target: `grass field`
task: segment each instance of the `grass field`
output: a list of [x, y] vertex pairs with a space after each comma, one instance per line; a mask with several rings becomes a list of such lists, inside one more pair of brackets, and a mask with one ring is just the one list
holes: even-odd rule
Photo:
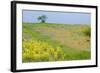
[[91, 35], [90, 37], [90, 32], [87, 32], [87, 31], [90, 27], [90, 25], [78, 25], [78, 24], [76, 25], [72, 24], [74, 25], [66, 24], [59, 24], [43, 23], [23, 23], [23, 31], [22, 29], [23, 34], [21, 35], [23, 35], [22, 44], [22, 60], [24, 63], [27, 62], [37, 62], [54, 61], [59, 61], [76, 60], [83, 60], [90, 59], [91, 57], [90, 41], [91, 41], [90, 39]]

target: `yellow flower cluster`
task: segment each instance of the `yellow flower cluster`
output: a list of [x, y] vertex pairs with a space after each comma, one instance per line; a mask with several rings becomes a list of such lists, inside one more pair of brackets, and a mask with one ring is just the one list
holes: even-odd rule
[[55, 48], [46, 42], [45, 42], [38, 40], [23, 40], [23, 42], [22, 49], [23, 47], [22, 54], [23, 62], [34, 62], [49, 61], [57, 61], [64, 60], [64, 56], [65, 56], [64, 52], [61, 47], [58, 46], [56, 47]]

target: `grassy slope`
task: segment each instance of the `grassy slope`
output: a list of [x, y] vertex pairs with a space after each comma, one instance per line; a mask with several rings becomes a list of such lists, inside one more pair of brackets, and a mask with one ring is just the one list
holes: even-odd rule
[[71, 25], [55, 24], [43, 24], [37, 23], [31, 24], [27, 23], [23, 23], [23, 39], [27, 39], [28, 40], [32, 39], [43, 41], [48, 43], [54, 47], [59, 45], [65, 52], [66, 54], [65, 60], [75, 60], [86, 59], [90, 59], [90, 44], [87, 40], [90, 38], [88, 37], [87, 37], [81, 32], [89, 26], [87, 25]]

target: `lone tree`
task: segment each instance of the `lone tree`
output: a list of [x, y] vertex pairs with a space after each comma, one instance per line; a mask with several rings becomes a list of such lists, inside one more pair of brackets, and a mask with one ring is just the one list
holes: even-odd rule
[[46, 15], [42, 15], [37, 18], [41, 23], [45, 23], [47, 18]]

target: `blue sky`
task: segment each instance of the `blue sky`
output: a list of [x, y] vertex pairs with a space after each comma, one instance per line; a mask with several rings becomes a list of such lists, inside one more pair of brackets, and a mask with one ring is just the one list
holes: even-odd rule
[[41, 11], [27, 10], [23, 10], [23, 22], [34, 23], [38, 23], [39, 21], [38, 22], [37, 18], [42, 15], [46, 15], [47, 19], [46, 22], [49, 23], [65, 24], [91, 24], [91, 14], [89, 13], [85, 13], [71, 12], [60, 12], [46, 11]]

